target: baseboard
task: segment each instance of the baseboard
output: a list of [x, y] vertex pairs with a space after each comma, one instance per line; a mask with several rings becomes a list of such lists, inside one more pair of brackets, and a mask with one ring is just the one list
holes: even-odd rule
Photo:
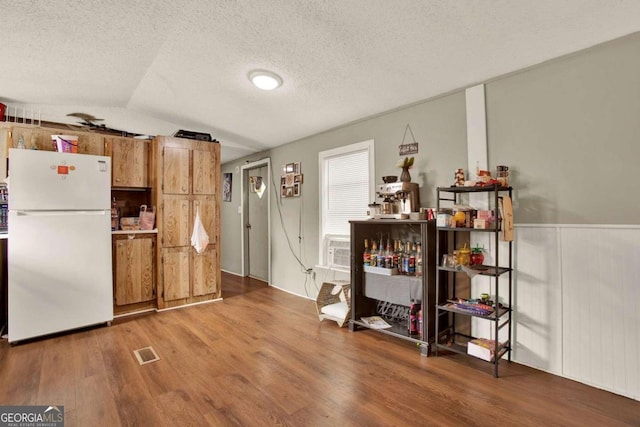
[[198, 302], [172, 307], [160, 309], [155, 310], [158, 312], [161, 312], [178, 309], [195, 306], [197, 305], [208, 304], [210, 303], [223, 301], [223, 298], [217, 298], [215, 299]]
[[315, 298], [312, 298], [306, 295], [302, 295], [297, 293], [292, 292], [286, 289], [281, 288], [272, 284], [268, 285], [279, 290], [292, 295], [296, 296], [313, 301], [315, 301]]
[[245, 277], [242, 274], [227, 270], [223, 269], [220, 270], [223, 272], [240, 277]]

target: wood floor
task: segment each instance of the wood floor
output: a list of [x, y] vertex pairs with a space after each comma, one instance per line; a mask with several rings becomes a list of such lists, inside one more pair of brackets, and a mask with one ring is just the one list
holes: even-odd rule
[[[232, 426], [414, 426], [421, 425], [528, 426], [588, 426], [640, 425], [640, 402], [632, 400], [513, 363], [504, 363], [499, 380], [491, 377], [489, 364], [460, 356], [424, 357], [409, 343], [371, 331], [351, 332], [331, 321], [318, 322], [314, 303], [251, 280], [223, 274], [223, 289], [230, 289], [223, 301], [163, 312], [118, 319], [109, 327], [101, 327], [12, 346], [0, 342], [0, 405], [64, 405], [66, 426], [111, 426], [128, 425], [151, 426]], [[132, 351], [152, 345], [161, 360], [140, 366]]]

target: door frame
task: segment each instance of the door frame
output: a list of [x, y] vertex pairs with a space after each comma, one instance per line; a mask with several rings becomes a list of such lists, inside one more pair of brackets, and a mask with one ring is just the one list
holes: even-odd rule
[[[249, 247], [245, 243], [248, 238], [248, 234], [244, 219], [248, 218], [248, 208], [249, 186], [248, 182], [249, 178], [249, 170], [265, 166], [267, 167], [266, 184], [268, 188], [272, 183], [272, 171], [270, 158], [266, 158], [257, 161], [251, 162], [241, 166], [240, 170], [241, 174], [240, 184], [241, 200], [240, 210], [241, 244], [241, 273], [244, 278], [248, 274], [249, 264]], [[267, 188], [267, 254], [268, 272], [267, 283], [271, 286], [271, 196], [273, 189]]]

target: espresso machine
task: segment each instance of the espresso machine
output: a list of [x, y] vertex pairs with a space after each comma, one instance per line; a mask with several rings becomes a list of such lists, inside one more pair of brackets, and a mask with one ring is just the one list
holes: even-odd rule
[[405, 182], [382, 183], [376, 186], [376, 193], [378, 197], [382, 199], [380, 211], [382, 212], [374, 217], [378, 219], [397, 219], [408, 218], [409, 213], [414, 212], [418, 212], [420, 208], [419, 195], [419, 187], [417, 183]]

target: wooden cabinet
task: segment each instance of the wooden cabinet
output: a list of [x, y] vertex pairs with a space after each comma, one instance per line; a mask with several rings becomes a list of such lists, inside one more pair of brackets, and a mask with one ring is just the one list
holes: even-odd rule
[[54, 151], [51, 135], [74, 135], [78, 137], [78, 154], [104, 155], [104, 141], [105, 135], [101, 134], [77, 130], [40, 127], [32, 125], [16, 125], [10, 128], [10, 136], [8, 143], [8, 148], [17, 148], [21, 136], [27, 149], [35, 148], [46, 151]]
[[[351, 231], [351, 318], [349, 325], [351, 332], [371, 327], [362, 319], [372, 316], [380, 316], [391, 326], [377, 331], [403, 339], [415, 342], [423, 355], [428, 355], [435, 340], [435, 221], [417, 220], [361, 220], [350, 221]], [[420, 242], [422, 259], [421, 268], [409, 274], [406, 268], [387, 268], [368, 265], [364, 264], [364, 239], [375, 240], [413, 242], [416, 246]], [[412, 301], [421, 303], [422, 315], [422, 327], [417, 326], [412, 334], [410, 322], [410, 309]], [[401, 259], [404, 255], [401, 253], [392, 258]], [[404, 264], [399, 260], [400, 265]]]
[[[218, 142], [207, 142], [168, 137], [157, 137], [152, 144], [152, 171], [153, 203], [157, 208], [157, 221], [159, 245], [158, 258], [159, 271], [158, 280], [158, 307], [163, 308], [198, 302], [220, 297], [220, 256], [219, 249], [220, 217], [220, 148]], [[199, 255], [191, 245], [191, 236], [193, 232], [196, 213], [198, 213], [209, 238], [209, 246]]]
[[148, 232], [119, 232], [112, 235], [113, 251], [114, 312], [117, 314], [149, 308], [156, 307], [155, 264], [156, 234]]
[[149, 186], [148, 172], [149, 168], [149, 141], [132, 138], [118, 137], [104, 137], [105, 155], [111, 156], [112, 168], [112, 187], [144, 188]]

